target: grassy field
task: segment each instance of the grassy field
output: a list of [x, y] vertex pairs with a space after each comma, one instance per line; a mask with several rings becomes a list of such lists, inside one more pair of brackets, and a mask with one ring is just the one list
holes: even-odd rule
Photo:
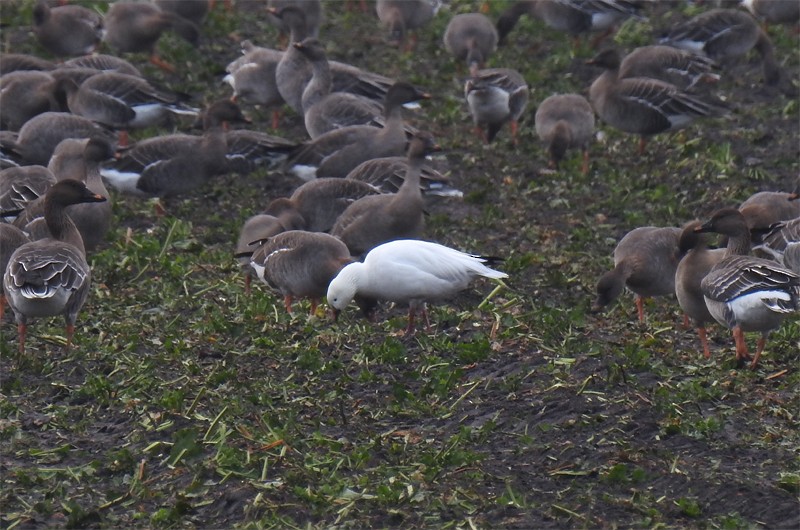
[[[300, 183], [279, 172], [224, 176], [194, 195], [167, 203], [168, 216], [155, 216], [151, 202], [115, 195], [115, 221], [106, 245], [89, 257], [93, 270], [92, 292], [78, 322], [75, 347], [65, 353], [62, 321], [50, 318], [29, 326], [29, 353], [17, 362], [15, 326], [7, 316], [0, 329], [0, 519], [4, 528], [473, 528], [791, 528], [800, 526], [800, 370], [800, 324], [795, 314], [771, 339], [757, 371], [736, 369], [732, 337], [720, 327], [710, 329], [712, 358], [704, 360], [695, 331], [683, 328], [675, 299], [648, 302], [646, 324], [638, 324], [630, 293], [602, 314], [589, 313], [597, 278], [611, 267], [613, 246], [627, 231], [642, 225], [678, 226], [762, 190], [792, 190], [800, 170], [800, 110], [797, 99], [762, 86], [757, 55], [727, 67], [717, 93], [734, 109], [729, 115], [652, 139], [645, 156], [636, 155], [636, 139], [600, 125], [601, 137], [591, 148], [591, 172], [581, 176], [579, 154], [554, 173], [532, 127], [536, 105], [554, 92], [583, 92], [600, 72], [584, 64], [594, 53], [585, 44], [574, 52], [569, 39], [534, 20], [524, 19], [489, 64], [517, 68], [532, 88], [517, 147], [505, 128], [489, 147], [474, 137], [462, 90], [465, 70], [445, 53], [440, 38], [451, 14], [476, 10], [481, 2], [453, 1], [420, 34], [416, 50], [408, 54], [386, 45], [373, 13], [346, 12], [342, 3], [330, 3], [321, 33], [331, 57], [426, 87], [435, 97], [409, 120], [435, 134], [444, 151], [435, 162], [465, 194], [464, 200], [431, 203], [426, 237], [460, 249], [504, 257], [509, 286], [476, 309], [495, 285], [479, 282], [451, 303], [432, 308], [433, 331], [404, 339], [405, 310], [383, 306], [377, 324], [362, 319], [354, 306], [335, 323], [322, 312], [309, 317], [307, 302], [288, 315], [279, 297], [260, 284], [248, 297], [232, 249], [242, 221]], [[220, 4], [206, 22], [198, 50], [168, 34], [159, 45], [162, 56], [178, 66], [174, 76], [155, 70], [142, 55], [127, 57], [161, 84], [193, 94], [199, 105], [230, 94], [220, 81], [225, 65], [238, 56], [240, 38], [271, 47], [279, 40], [260, 11], [225, 11]], [[704, 9], [683, 3], [650, 5], [649, 19], [625, 23], [615, 41], [623, 50], [650, 43], [661, 30]], [[4, 52], [41, 52], [29, 31], [33, 1], [5, 1], [0, 6]], [[800, 45], [790, 28], [769, 28], [789, 84], [800, 78]], [[277, 134], [300, 141], [306, 136], [300, 119], [288, 111]], [[268, 130], [270, 110], [243, 105], [257, 129]], [[490, 2], [494, 19], [507, 3]], [[105, 3], [78, 2], [105, 11]]]

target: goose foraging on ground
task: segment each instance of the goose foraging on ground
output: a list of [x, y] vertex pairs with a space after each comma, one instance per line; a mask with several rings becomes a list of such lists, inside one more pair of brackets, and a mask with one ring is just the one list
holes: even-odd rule
[[363, 262], [355, 262], [345, 266], [331, 282], [327, 292], [327, 299], [337, 316], [356, 296], [368, 299], [388, 301], [409, 305], [409, 319], [405, 334], [409, 335], [414, 332], [415, 315], [419, 312], [427, 322], [426, 302], [448, 299], [466, 288], [473, 279], [484, 277], [498, 280], [509, 277], [505, 273], [492, 269], [486, 265], [488, 259], [462, 252], [436, 243], [417, 240], [396, 240], [376, 247], [367, 254]]
[[465, 82], [464, 93], [474, 124], [487, 143], [491, 143], [504, 123], [510, 123], [512, 138], [515, 144], [517, 143], [518, 122], [527, 105], [529, 97], [529, 87], [520, 73], [515, 70], [504, 68], [491, 68], [493, 69], [473, 70], [471, 77]]
[[589, 144], [594, 136], [595, 118], [594, 111], [589, 103], [584, 97], [577, 94], [558, 94], [546, 98], [539, 106], [535, 115], [535, 127], [538, 137], [548, 144], [548, 151], [550, 155], [550, 167], [557, 169], [567, 150], [573, 148], [580, 148], [583, 153], [582, 174], [587, 174], [589, 170]]
[[750, 358], [743, 332], [755, 331], [761, 333], [750, 367], [755, 368], [764, 349], [769, 334], [780, 326], [783, 320], [791, 313], [800, 311], [800, 275], [774, 262], [748, 255], [751, 247], [749, 230], [743, 215], [736, 208], [726, 208], [716, 211], [707, 222], [694, 229], [698, 232], [714, 232], [728, 236], [728, 245], [723, 259], [715, 265], [700, 284], [709, 311], [718, 323], [731, 329], [735, 341], [737, 362], [742, 363]]

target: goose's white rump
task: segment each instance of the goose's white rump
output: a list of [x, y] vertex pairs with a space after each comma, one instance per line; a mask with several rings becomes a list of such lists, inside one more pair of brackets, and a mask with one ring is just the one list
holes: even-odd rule
[[329, 285], [327, 296], [328, 302], [336, 311], [345, 308], [356, 295], [367, 298], [410, 304], [409, 331], [413, 328], [413, 314], [417, 308], [424, 310], [425, 302], [447, 298], [466, 288], [470, 281], [480, 276], [497, 279], [508, 278], [507, 274], [485, 266], [486, 259], [468, 254], [439, 244], [417, 240], [397, 240], [380, 245], [369, 252], [362, 263], [357, 262], [345, 266]]

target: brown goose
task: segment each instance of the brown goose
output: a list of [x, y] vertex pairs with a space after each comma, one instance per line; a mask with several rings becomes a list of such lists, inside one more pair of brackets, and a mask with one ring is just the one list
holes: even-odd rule
[[33, 55], [14, 53], [4, 53], [0, 55], [0, 75], [4, 75], [13, 71], [32, 70], [46, 71], [55, 68], [55, 64], [51, 62]]
[[184, 104], [179, 95], [155, 87], [141, 77], [125, 74], [109, 72], [96, 74], [78, 85], [68, 79], [61, 80], [60, 85], [65, 90], [70, 111], [75, 114], [115, 129], [120, 129], [120, 146], [127, 146], [127, 128], [143, 128], [159, 124], [165, 120], [168, 114], [196, 116], [200, 110]]
[[763, 238], [760, 244], [752, 249], [757, 256], [773, 260], [790, 269], [799, 274], [800, 274], [800, 216], [791, 220], [777, 223], [772, 228]]
[[732, 9], [713, 9], [702, 13], [670, 30], [666, 36], [661, 39], [660, 43], [706, 55], [718, 63], [724, 64], [743, 57], [752, 49], [757, 50], [762, 59], [765, 85], [776, 85], [780, 79], [780, 69], [775, 59], [773, 47], [769, 38], [752, 17], [744, 11]]
[[0, 171], [0, 212], [23, 210], [31, 202], [44, 195], [49, 187], [56, 183], [56, 179], [52, 172], [46, 167], [37, 165], [13, 167]]
[[[31, 241], [28, 237], [22, 230], [11, 224], [7, 223], [0, 223], [0, 270], [5, 271], [12, 255], [17, 248]], [[6, 298], [4, 289], [0, 281], [0, 321], [2, 321], [5, 314]]]
[[670, 227], [655, 227], [649, 226], [636, 228], [625, 235], [614, 250], [614, 269], [604, 274], [597, 283], [597, 298], [592, 309], [596, 311], [607, 305], [619, 296], [626, 286], [636, 295], [636, 304], [639, 322], [644, 322], [644, 298], [671, 295], [675, 293], [675, 273], [680, 257], [678, 245], [681, 229]]
[[399, 239], [418, 239], [424, 230], [424, 203], [420, 188], [420, 175], [425, 156], [439, 149], [430, 134], [420, 133], [411, 140], [408, 152], [409, 168], [403, 183], [397, 193], [366, 196], [353, 203], [340, 215], [330, 233], [338, 237], [347, 245], [352, 255], [357, 256], [363, 255], [373, 248], [388, 241]]
[[268, 0], [267, 5], [270, 14], [269, 21], [278, 28], [283, 37], [291, 33], [291, 26], [280, 17], [274, 14], [287, 7], [295, 8], [301, 11], [303, 16], [303, 31], [306, 36], [318, 37], [320, 28], [324, 18], [323, 8], [320, 0]]
[[653, 45], [636, 48], [624, 57], [619, 68], [619, 78], [628, 78], [645, 77], [660, 80], [674, 85], [682, 90], [690, 89], [701, 82], [712, 83], [718, 81], [720, 76], [712, 71], [717, 67], [716, 63], [708, 57], [669, 46], [659, 45]]
[[753, 244], [760, 242], [763, 235], [770, 230], [772, 226], [779, 222], [793, 219], [800, 216], [800, 201], [791, 201], [792, 194], [784, 192], [761, 191], [754, 194], [740, 204], [739, 210], [743, 215], [750, 230]]
[[101, 173], [113, 187], [120, 191], [142, 196], [170, 196], [188, 192], [199, 187], [212, 177], [229, 171], [226, 136], [223, 129], [226, 122], [247, 121], [235, 103], [225, 100], [214, 103], [206, 112], [204, 118], [204, 136], [176, 134], [150, 138], [139, 142], [126, 151], [112, 164], [101, 168]]
[[[227, 75], [222, 79], [233, 88], [233, 100], [263, 105], [269, 107], [282, 105], [284, 101], [277, 87], [276, 70], [278, 64], [283, 56], [284, 52], [272, 49], [256, 46], [247, 39], [241, 43], [243, 56], [226, 65]], [[277, 109], [273, 111], [272, 129], [278, 129], [279, 113]]]
[[575, 148], [581, 149], [583, 153], [582, 173], [587, 174], [589, 170], [589, 146], [594, 134], [595, 121], [594, 112], [588, 101], [582, 96], [575, 94], [560, 94], [548, 97], [539, 106], [535, 115], [535, 127], [537, 134], [541, 140], [547, 143], [550, 156], [550, 168], [558, 168], [560, 162], [568, 149]]
[[718, 262], [722, 260], [725, 253], [725, 249], [709, 249], [703, 237], [694, 230], [702, 224], [696, 221], [687, 224], [681, 233], [679, 244], [679, 249], [682, 257], [676, 269], [675, 282], [675, 293], [680, 307], [695, 327], [700, 338], [701, 344], [705, 358], [710, 358], [710, 353], [705, 326], [715, 321], [708, 309], [701, 288], [701, 281]]
[[470, 71], [483, 68], [487, 60], [496, 49], [498, 41], [497, 31], [491, 21], [484, 15], [480, 13], [466, 13], [453, 16], [449, 22], [443, 38], [444, 44], [448, 52], [458, 60], [465, 61]]
[[96, 136], [115, 142], [113, 133], [88, 119], [67, 113], [57, 112], [45, 112], [32, 118], [23, 125], [14, 140], [4, 140], [2, 147], [19, 161], [28, 164], [46, 165], [57, 145], [63, 140], [69, 138], [85, 138]]
[[[409, 32], [421, 28], [431, 21], [436, 13], [437, 9], [436, 3], [430, 0], [377, 0], [375, 6], [377, 15], [380, 21], [389, 31], [388, 40], [390, 44], [398, 46], [402, 44]], [[409, 42], [408, 49], [412, 49], [416, 41], [416, 34], [412, 34], [414, 38]]]
[[491, 143], [502, 126], [506, 122], [510, 123], [513, 142], [517, 144], [518, 121], [527, 106], [529, 95], [529, 88], [521, 74], [515, 70], [503, 68], [473, 70], [470, 78], [465, 83], [464, 92], [474, 124], [484, 138], [487, 143]]
[[92, 54], [70, 59], [61, 63], [60, 68], [90, 68], [105, 73], [113, 73], [126, 74], [141, 77], [140, 71], [128, 61], [114, 55], [102, 54]]
[[52, 237], [24, 244], [13, 253], [4, 274], [4, 289], [18, 326], [20, 355], [25, 351], [27, 324], [30, 318], [63, 315], [66, 323], [67, 349], [71, 344], [76, 320], [89, 292], [91, 272], [85, 257], [82, 240], [77, 229], [65, 211], [66, 207], [74, 204], [105, 201], [103, 197], [93, 193], [82, 183], [71, 180], [64, 180], [53, 185], [47, 192], [44, 206], [45, 220]]
[[293, 230], [279, 234], [267, 240], [253, 254], [251, 264], [259, 279], [283, 295], [285, 308], [290, 314], [293, 298], [311, 298], [311, 314], [315, 313], [318, 302], [326, 293], [330, 282], [346, 264], [352, 262], [348, 249], [339, 239], [328, 234]]
[[[347, 175], [346, 179], [364, 182], [373, 186], [384, 193], [394, 193], [398, 191], [404, 181], [409, 168], [408, 157], [385, 157], [368, 160], [360, 164]], [[459, 198], [463, 197], [463, 192], [453, 187], [450, 182], [450, 178], [425, 162], [421, 168], [420, 185], [423, 196], [428, 197], [450, 197]]]
[[[308, 35], [305, 28], [303, 10], [290, 6], [273, 12], [291, 27], [290, 44], [276, 68], [276, 80], [278, 89], [285, 102], [298, 114], [302, 113], [302, 93], [312, 76], [312, 66], [306, 58], [293, 44], [304, 40]], [[394, 81], [384, 76], [365, 71], [350, 65], [334, 61], [328, 61], [333, 75], [331, 92], [345, 91], [379, 101], [383, 101]]]
[[286, 211], [293, 212], [304, 220], [304, 230], [316, 232], [329, 232], [333, 227], [337, 219], [349, 206], [362, 197], [378, 194], [379, 190], [367, 183], [338, 178], [320, 178], [305, 183], [297, 188], [289, 198], [281, 198], [273, 200], [264, 212], [276, 216], [286, 215]]
[[257, 214], [247, 219], [240, 231], [235, 250], [235, 256], [245, 272], [245, 293], [250, 294], [252, 278], [254, 272], [249, 262], [256, 248], [264, 241], [280, 233], [290, 230], [301, 230], [305, 224], [303, 218], [290, 214], [277, 216], [265, 214]]
[[296, 151], [300, 145], [284, 138], [257, 131], [246, 129], [228, 130], [225, 135], [227, 147], [226, 157], [230, 172], [237, 173], [243, 175], [251, 173], [261, 167], [273, 168], [283, 163], [289, 155]]
[[800, 24], [800, 2], [793, 0], [742, 0], [740, 4], [745, 7], [756, 17], [764, 21], [765, 24], [777, 24], [796, 25]]
[[103, 29], [102, 18], [97, 12], [78, 5], [66, 5], [50, 8], [44, 0], [40, 0], [33, 9], [34, 27], [34, 33], [39, 43], [49, 52], [58, 57], [91, 54], [100, 41]]
[[290, 157], [287, 164], [291, 172], [306, 181], [316, 177], [344, 177], [361, 162], [374, 158], [389, 156], [398, 156], [404, 153], [407, 142], [404, 130], [401, 110], [403, 104], [431, 97], [405, 82], [396, 82], [387, 94], [384, 109], [385, 126], [381, 129], [363, 125], [354, 125], [330, 131], [312, 140]]
[[743, 215], [735, 208], [724, 208], [714, 213], [709, 221], [694, 229], [698, 232], [714, 232], [728, 236], [728, 243], [724, 258], [714, 266], [700, 284], [710, 313], [720, 324], [732, 330], [736, 346], [736, 359], [740, 364], [750, 358], [743, 332], [753, 331], [762, 333], [750, 367], [755, 368], [764, 349], [769, 334], [780, 326], [783, 320], [791, 313], [800, 311], [800, 275], [771, 261], [749, 256], [751, 246], [750, 233]]
[[589, 98], [598, 116], [609, 125], [624, 132], [640, 135], [639, 153], [643, 152], [646, 145], [646, 137], [656, 134], [685, 127], [692, 123], [696, 118], [720, 115], [724, 111], [691, 94], [680, 90], [673, 85], [653, 79], [643, 78], [619, 79], [620, 56], [616, 50], [604, 50], [588, 62], [606, 69], [590, 86]]
[[197, 43], [199, 36], [198, 28], [191, 22], [173, 13], [161, 11], [155, 4], [124, 1], [119, 1], [111, 4], [105, 16], [104, 21], [106, 31], [104, 39], [115, 51], [125, 53], [135, 53], [142, 52], [150, 54], [150, 61], [157, 66], [167, 71], [174, 72], [174, 67], [160, 58], [156, 53], [156, 45], [162, 33], [168, 29], [175, 31], [179, 36], [193, 45]]
[[28, 120], [37, 115], [45, 112], [66, 110], [59, 102], [56, 90], [57, 86], [56, 80], [50, 72], [34, 70], [20, 70], [3, 75], [0, 79], [0, 107], [2, 111], [0, 115], [0, 127], [7, 130], [18, 131]]

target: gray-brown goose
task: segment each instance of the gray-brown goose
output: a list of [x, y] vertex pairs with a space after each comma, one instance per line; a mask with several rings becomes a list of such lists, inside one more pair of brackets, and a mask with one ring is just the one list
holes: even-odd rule
[[[30, 241], [27, 235], [19, 228], [9, 223], [0, 223], [0, 270], [5, 271], [12, 255], [17, 248]], [[0, 281], [0, 323], [3, 319], [5, 314], [6, 298], [4, 289]]]
[[592, 84], [589, 91], [590, 101], [600, 119], [609, 125], [624, 132], [640, 135], [639, 153], [645, 151], [646, 137], [688, 126], [697, 118], [721, 115], [725, 111], [694, 95], [679, 89], [673, 85], [655, 79], [643, 78], [619, 78], [620, 57], [616, 50], [610, 49], [599, 53], [588, 63], [605, 68], [605, 72], [598, 77]]
[[403, 155], [407, 144], [402, 115], [402, 105], [431, 97], [427, 94], [404, 82], [396, 82], [387, 94], [384, 109], [385, 126], [381, 129], [364, 125], [354, 125], [330, 131], [308, 142], [292, 156], [288, 160], [287, 164], [291, 172], [304, 180], [322, 177], [344, 177], [361, 162], [374, 158]]
[[115, 51], [125, 53], [148, 53], [150, 57], [150, 62], [167, 71], [174, 72], [174, 67], [160, 58], [156, 52], [156, 45], [162, 33], [170, 28], [182, 38], [193, 45], [197, 43], [199, 36], [199, 30], [193, 23], [173, 13], [161, 11], [155, 4], [125, 1], [119, 1], [111, 4], [104, 17], [105, 31], [104, 41]]
[[303, 33], [307, 36], [318, 37], [320, 28], [324, 18], [323, 8], [320, 0], [268, 0], [267, 5], [269, 16], [269, 21], [278, 28], [280, 32], [284, 37], [291, 33], [291, 26], [275, 14], [287, 7], [291, 7], [300, 10], [302, 14], [303, 26]]
[[799, 274], [800, 274], [800, 216], [791, 220], [777, 223], [772, 228], [762, 239], [761, 243], [753, 248], [754, 254], [757, 256], [773, 260], [790, 269]]
[[673, 28], [661, 39], [660, 43], [704, 54], [720, 64], [724, 64], [745, 56], [751, 49], [755, 49], [761, 56], [763, 65], [764, 83], [768, 85], [776, 85], [780, 79], [780, 69], [774, 56], [773, 46], [769, 38], [752, 16], [742, 10], [728, 9], [713, 9], [702, 13]]
[[487, 143], [491, 143], [505, 122], [510, 124], [513, 142], [517, 143], [518, 122], [527, 105], [529, 97], [529, 87], [520, 73], [513, 69], [501, 68], [491, 68], [493, 69], [474, 70], [464, 86], [464, 94], [475, 125], [481, 133]]
[[745, 7], [757, 18], [764, 21], [765, 24], [777, 24], [796, 25], [800, 24], [800, 2], [793, 0], [742, 0], [741, 5]]
[[673, 295], [675, 291], [675, 274], [680, 258], [680, 254], [678, 245], [681, 229], [670, 227], [655, 227], [649, 226], [636, 228], [625, 235], [614, 250], [614, 269], [604, 274], [597, 283], [597, 298], [592, 309], [597, 310], [609, 304], [620, 295], [626, 286], [636, 295], [636, 304], [639, 322], [644, 322], [644, 298]]
[[701, 282], [713, 267], [724, 258], [725, 249], [709, 249], [706, 241], [695, 229], [703, 223], [696, 221], [687, 224], [682, 231], [679, 242], [679, 249], [682, 257], [677, 267], [675, 277], [675, 293], [679, 304], [684, 313], [691, 321], [698, 333], [705, 358], [710, 358], [710, 353], [705, 326], [715, 321], [706, 304], [701, 287]]
[[[222, 79], [233, 88], [233, 100], [263, 105], [267, 107], [280, 106], [284, 101], [277, 87], [276, 70], [278, 64], [283, 56], [284, 52], [277, 50], [256, 46], [248, 40], [241, 42], [242, 53], [241, 57], [229, 63], [226, 68], [227, 75]], [[279, 124], [279, 113], [277, 109], [273, 111], [272, 129], [277, 129]]]
[[[437, 12], [438, 2], [431, 0], [377, 0], [375, 6], [377, 15], [382, 25], [388, 29], [388, 43], [398, 46], [404, 42], [409, 32], [419, 29], [429, 23]], [[409, 40], [407, 48], [411, 50], [416, 42], [416, 34], [412, 34], [413, 38]]]
[[458, 60], [465, 61], [471, 72], [483, 67], [488, 59], [496, 49], [498, 41], [497, 31], [491, 21], [484, 15], [480, 13], [464, 13], [453, 16], [447, 25], [443, 39], [446, 50]]
[[[287, 104], [300, 115], [303, 111], [302, 104], [303, 91], [312, 76], [312, 67], [307, 58], [292, 44], [303, 41], [308, 35], [305, 28], [303, 10], [290, 6], [274, 12], [291, 27], [290, 44], [276, 68], [276, 81], [279, 92]], [[379, 101], [383, 101], [394, 81], [387, 77], [362, 70], [354, 66], [335, 61], [328, 61], [332, 74], [332, 92], [345, 91]]]
[[342, 213], [331, 230], [331, 234], [338, 237], [347, 245], [352, 255], [361, 256], [380, 244], [397, 239], [418, 239], [424, 230], [424, 202], [420, 189], [420, 175], [425, 156], [439, 149], [432, 136], [426, 133], [420, 133], [411, 140], [408, 151], [409, 169], [402, 185], [396, 194], [383, 194], [363, 197], [352, 204]]
[[744, 217], [751, 232], [751, 239], [753, 243], [761, 242], [761, 238], [776, 223], [793, 219], [800, 216], [800, 201], [791, 201], [792, 194], [784, 192], [762, 191], [752, 195], [740, 204], [739, 210]]
[[279, 198], [274, 200], [267, 206], [265, 213], [280, 217], [288, 212], [293, 212], [304, 220], [304, 230], [316, 232], [329, 232], [333, 227], [337, 219], [351, 204], [365, 196], [378, 194], [379, 190], [367, 183], [339, 178], [320, 178], [305, 183], [297, 188], [289, 198]]
[[94, 136], [101, 137], [109, 141], [116, 142], [113, 132], [85, 118], [68, 113], [60, 112], [45, 112], [32, 118], [23, 125], [15, 139], [4, 141], [2, 147], [20, 162], [28, 164], [46, 165], [57, 145], [66, 138], [88, 138]]
[[582, 150], [583, 156], [582, 173], [587, 174], [589, 170], [589, 145], [594, 136], [595, 118], [593, 109], [589, 103], [584, 97], [577, 94], [558, 94], [547, 97], [539, 106], [535, 115], [535, 129], [539, 138], [547, 144], [550, 158], [550, 168], [558, 168], [567, 150], [577, 148]]
[[126, 74], [141, 77], [140, 71], [132, 64], [128, 61], [117, 56], [105, 54], [94, 54], [73, 58], [65, 61], [58, 66], [61, 68], [90, 68], [105, 73], [115, 73]]
[[53, 62], [37, 57], [33, 55], [17, 53], [4, 53], [0, 55], [0, 76], [14, 71], [31, 70], [46, 71], [51, 70], [56, 67]]
[[56, 183], [56, 178], [47, 167], [38, 165], [12, 167], [0, 171], [0, 211], [10, 211], [23, 210], [31, 202], [44, 195], [49, 187]]
[[198, 28], [203, 24], [211, 6], [215, 0], [156, 0], [155, 3], [162, 11], [172, 13], [192, 22]]
[[751, 247], [749, 230], [743, 215], [736, 208], [725, 208], [715, 212], [707, 222], [695, 229], [699, 232], [713, 232], [723, 234], [729, 238], [724, 258], [714, 266], [700, 284], [710, 313], [722, 325], [732, 330], [736, 347], [736, 357], [738, 364], [750, 358], [743, 332], [757, 332], [761, 334], [750, 367], [755, 368], [763, 351], [769, 334], [778, 327], [789, 314], [800, 311], [800, 275], [774, 262], [748, 255]]
[[0, 107], [2, 111], [0, 115], [0, 127], [7, 130], [18, 131], [28, 120], [37, 115], [45, 112], [66, 110], [60, 103], [56, 92], [57, 82], [50, 72], [33, 70], [21, 70], [6, 74], [0, 77]]
[[92, 53], [101, 40], [103, 28], [102, 17], [96, 12], [85, 7], [76, 5], [66, 5], [50, 8], [44, 0], [40, 0], [33, 9], [34, 27], [34, 33], [39, 43], [49, 52], [58, 57], [83, 55]]
[[712, 71], [718, 67], [715, 62], [708, 57], [670, 46], [658, 45], [637, 47], [623, 58], [619, 70], [619, 78], [625, 78], [646, 77], [663, 81], [674, 85], [683, 90], [693, 88], [699, 83], [713, 83], [719, 80], [720, 76]]
[[25, 352], [27, 325], [30, 318], [63, 315], [66, 323], [67, 348], [71, 345], [77, 315], [84, 304], [89, 291], [91, 274], [90, 268], [86, 260], [81, 236], [65, 210], [67, 206], [87, 202], [100, 202], [106, 199], [91, 192], [84, 184], [71, 180], [64, 180], [53, 185], [47, 192], [45, 202], [45, 220], [52, 237], [24, 244], [13, 253], [4, 274], [4, 290], [17, 322], [20, 354]]
[[204, 116], [204, 136], [176, 134], [151, 138], [141, 141], [122, 153], [115, 162], [101, 168], [101, 173], [113, 187], [120, 191], [142, 196], [173, 196], [196, 189], [214, 176], [228, 172], [227, 145], [224, 123], [247, 121], [236, 104], [227, 100], [213, 103]]
[[252, 254], [251, 265], [260, 279], [283, 295], [285, 308], [290, 314], [292, 301], [297, 298], [309, 298], [311, 302], [311, 313], [315, 314], [318, 301], [326, 294], [330, 282], [346, 264], [352, 262], [348, 249], [342, 241], [326, 233], [299, 231], [295, 230], [281, 233], [267, 240]]
[[254, 271], [250, 265], [251, 257], [258, 246], [264, 241], [280, 233], [292, 230], [302, 230], [305, 223], [303, 219], [291, 212], [286, 212], [282, 215], [257, 214], [248, 218], [243, 225], [240, 231], [235, 250], [235, 256], [242, 267], [245, 274], [245, 291], [248, 295], [251, 290], [251, 284]]
[[[404, 181], [409, 168], [409, 162], [407, 157], [396, 156], [371, 159], [360, 164], [347, 175], [346, 179], [364, 182], [371, 185], [385, 193], [394, 193], [398, 191]], [[420, 185], [423, 196], [428, 197], [450, 197], [459, 198], [463, 197], [463, 192], [453, 187], [449, 177], [425, 162], [421, 168]]]
[[136, 128], [143, 128], [159, 124], [165, 120], [168, 114], [198, 116], [199, 109], [184, 104], [178, 94], [157, 88], [141, 77], [125, 74], [109, 72], [96, 74], [78, 85], [68, 79], [62, 80], [60, 84], [65, 90], [69, 109], [73, 113], [109, 127], [120, 130], [120, 145], [127, 146], [127, 129]]

